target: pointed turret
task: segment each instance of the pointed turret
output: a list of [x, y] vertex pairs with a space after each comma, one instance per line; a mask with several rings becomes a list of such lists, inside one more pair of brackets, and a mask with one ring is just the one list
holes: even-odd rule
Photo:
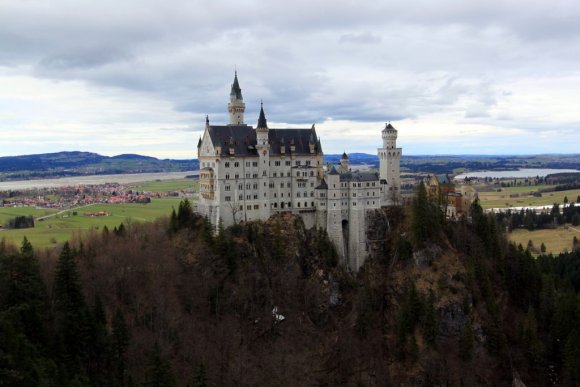
[[231, 101], [238, 100], [243, 100], [242, 94], [237, 75], [237, 71], [235, 71], [235, 75], [233, 83], [231, 87], [230, 97]]
[[230, 101], [228, 104], [228, 109], [230, 121], [229, 124], [232, 125], [244, 125], [244, 121], [245, 103], [244, 105], [242, 94], [237, 75], [237, 71], [236, 70], [234, 80], [231, 87], [230, 97]]
[[257, 125], [257, 130], [260, 129], [268, 129], [267, 122], [263, 108], [263, 102], [261, 102], [261, 108]]

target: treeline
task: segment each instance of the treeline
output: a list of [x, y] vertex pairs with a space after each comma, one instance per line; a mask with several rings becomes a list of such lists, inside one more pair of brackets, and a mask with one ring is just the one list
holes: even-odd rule
[[533, 210], [528, 209], [517, 211], [508, 210], [504, 212], [499, 212], [495, 214], [497, 221], [502, 227], [512, 231], [519, 228], [524, 228], [530, 231], [538, 229], [550, 229], [567, 223], [576, 226], [580, 226], [580, 204], [569, 203], [568, 205], [562, 206], [555, 204], [550, 211], [543, 211], [539, 213]]
[[35, 224], [33, 216], [17, 216], [14, 218], [10, 219], [5, 223], [5, 227], [8, 229], [15, 229], [32, 228], [36, 225]]

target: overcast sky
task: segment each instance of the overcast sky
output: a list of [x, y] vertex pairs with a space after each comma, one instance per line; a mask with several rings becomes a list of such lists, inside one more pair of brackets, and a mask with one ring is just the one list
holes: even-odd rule
[[478, 1], [453, 0], [393, 1], [295, 0], [291, 1], [63, 0], [0, 0], [0, 156], [78, 150], [106, 154], [135, 153], [165, 158], [197, 158], [196, 147], [207, 113], [214, 124], [227, 123], [227, 101], [236, 66], [246, 106], [246, 123], [255, 125], [262, 98], [270, 127], [297, 126], [309, 127], [315, 122], [325, 153], [352, 152], [374, 153], [381, 144], [380, 132], [388, 120], [399, 130], [399, 142], [405, 154], [501, 154], [580, 153], [580, 3], [574, 0]]

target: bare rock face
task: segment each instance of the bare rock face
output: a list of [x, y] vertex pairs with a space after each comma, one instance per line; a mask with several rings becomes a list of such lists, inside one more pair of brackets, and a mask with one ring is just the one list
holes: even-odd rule
[[413, 259], [416, 265], [420, 267], [427, 267], [432, 265], [436, 258], [442, 254], [442, 249], [437, 245], [432, 245], [420, 250], [413, 253]]
[[463, 309], [463, 305], [458, 302], [451, 302], [439, 308], [439, 335], [446, 337], [459, 337], [466, 320], [466, 316]]

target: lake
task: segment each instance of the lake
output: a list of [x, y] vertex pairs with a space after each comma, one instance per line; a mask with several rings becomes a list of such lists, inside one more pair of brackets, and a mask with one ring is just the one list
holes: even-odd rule
[[186, 171], [184, 172], [146, 173], [138, 174], [126, 174], [100, 175], [80, 176], [51, 179], [44, 179], [17, 181], [0, 182], [0, 191], [11, 190], [41, 188], [52, 188], [66, 186], [97, 184], [114, 183], [123, 184], [148, 181], [181, 179], [191, 175], [198, 175], [200, 171]]
[[540, 177], [544, 177], [550, 174], [560, 173], [579, 172], [578, 170], [570, 169], [518, 169], [520, 170], [508, 171], [478, 171], [461, 174], [454, 177], [454, 180], [462, 180], [466, 178], [486, 178], [488, 177], [501, 179], [502, 178], [519, 178], [534, 177], [538, 176]]

